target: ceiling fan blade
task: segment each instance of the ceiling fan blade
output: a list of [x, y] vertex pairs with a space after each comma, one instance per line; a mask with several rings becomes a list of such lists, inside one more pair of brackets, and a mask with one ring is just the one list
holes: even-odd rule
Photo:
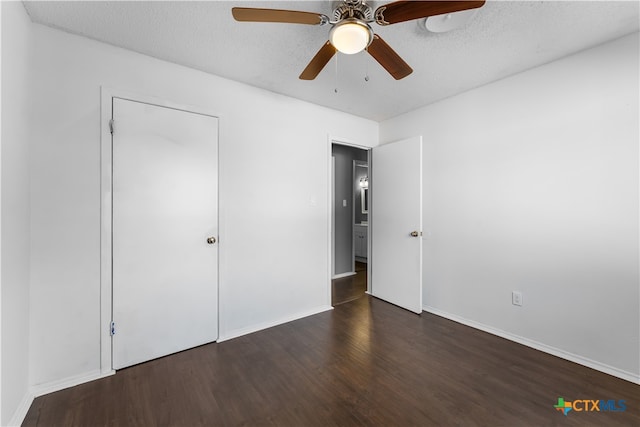
[[294, 23], [298, 24], [319, 25], [326, 24], [330, 19], [326, 16], [318, 13], [298, 11], [271, 9], [233, 7], [232, 14], [237, 21], [252, 22]]
[[399, 80], [407, 76], [413, 72], [412, 68], [381, 38], [376, 34], [375, 34], [372, 42], [367, 50], [371, 56], [375, 59], [397, 80]]
[[316, 77], [334, 55], [337, 51], [333, 45], [328, 41], [323, 46], [316, 54], [301, 74], [299, 78], [303, 80], [312, 80], [316, 78]]
[[484, 5], [485, 1], [397, 1], [377, 8], [374, 15], [376, 22], [380, 25], [387, 25], [438, 15], [456, 12], [471, 9], [478, 8]]

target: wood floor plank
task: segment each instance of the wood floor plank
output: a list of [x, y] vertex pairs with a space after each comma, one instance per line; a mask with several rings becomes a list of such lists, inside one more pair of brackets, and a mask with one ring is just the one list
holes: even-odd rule
[[[365, 426], [441, 426], [640, 426], [640, 386], [427, 313], [416, 315], [367, 295], [323, 313], [221, 343], [210, 344], [121, 370], [116, 375], [36, 398], [26, 417], [23, 426]], [[627, 409], [623, 412], [570, 412], [565, 416], [553, 408], [559, 396], [567, 400], [582, 399], [626, 400]]]

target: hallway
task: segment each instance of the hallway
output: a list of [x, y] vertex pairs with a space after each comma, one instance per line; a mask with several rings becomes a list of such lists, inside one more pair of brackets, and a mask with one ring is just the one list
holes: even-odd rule
[[332, 280], [332, 306], [336, 306], [354, 300], [363, 296], [367, 290], [367, 265], [368, 264], [356, 261], [355, 264], [355, 268], [356, 274], [351, 276]]

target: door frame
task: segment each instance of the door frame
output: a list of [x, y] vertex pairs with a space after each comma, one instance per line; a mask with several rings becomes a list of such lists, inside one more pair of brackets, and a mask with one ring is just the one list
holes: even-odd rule
[[[333, 225], [334, 219], [334, 169], [332, 151], [332, 145], [335, 144], [361, 149], [367, 151], [367, 161], [370, 167], [371, 153], [374, 146], [368, 146], [345, 138], [328, 136], [327, 151], [328, 191], [328, 197], [327, 201], [328, 211], [328, 247], [328, 268], [327, 297], [328, 305], [331, 306], [332, 296], [332, 280], [335, 260], [334, 243], [335, 238]], [[370, 259], [371, 249], [371, 233], [367, 233], [367, 253], [368, 259]], [[370, 203], [368, 217], [369, 226], [371, 225], [373, 214]], [[367, 277], [371, 278], [371, 263], [367, 262]], [[367, 281], [367, 289], [366, 293], [370, 294], [370, 278]], [[369, 169], [369, 181], [371, 184], [371, 169]], [[353, 256], [353, 243], [352, 241], [352, 258]]]
[[[101, 86], [100, 99], [100, 260], [100, 370], [103, 375], [116, 373], [112, 366], [112, 346], [111, 328], [113, 303], [112, 292], [112, 218], [112, 206], [113, 152], [112, 135], [110, 129], [113, 108], [112, 99], [116, 98], [164, 107], [187, 112], [212, 116], [218, 118], [218, 154], [220, 150], [220, 115], [209, 109], [197, 106], [181, 104], [165, 99], [113, 88]], [[220, 304], [220, 272], [218, 268], [218, 317]], [[220, 215], [218, 221], [218, 236], [222, 233]], [[220, 195], [218, 190], [218, 209], [220, 212]], [[221, 162], [218, 155], [218, 176], [220, 176], [219, 166]], [[218, 254], [219, 260], [221, 248], [219, 243]], [[220, 178], [217, 185], [220, 186]]]

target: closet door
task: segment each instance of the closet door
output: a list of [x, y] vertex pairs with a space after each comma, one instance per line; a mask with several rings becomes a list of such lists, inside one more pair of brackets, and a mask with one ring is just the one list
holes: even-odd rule
[[113, 97], [113, 222], [112, 226], [113, 294], [113, 318], [115, 329], [113, 337], [113, 368], [118, 369], [214, 341], [218, 338], [218, 246], [216, 241], [218, 226], [218, 119], [211, 116]]

